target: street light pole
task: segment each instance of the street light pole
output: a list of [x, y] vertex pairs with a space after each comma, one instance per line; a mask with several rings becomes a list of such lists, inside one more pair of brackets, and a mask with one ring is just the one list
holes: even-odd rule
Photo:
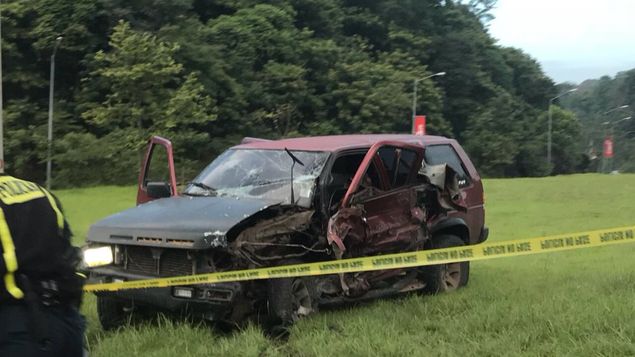
[[547, 137], [548, 135], [547, 142], [547, 163], [549, 166], [551, 172], [552, 158], [552, 106], [554, 101], [559, 98], [567, 94], [577, 91], [577, 87], [562, 93], [555, 97], [550, 99], [549, 103], [548, 112], [548, 130]]
[[[622, 121], [630, 119], [630, 115], [629, 117], [623, 118], [617, 121], [612, 121], [610, 120], [602, 122], [601, 125], [606, 126], [603, 130], [604, 140], [610, 137], [613, 138], [613, 126], [607, 126], [611, 124], [614, 125]], [[613, 108], [602, 113], [602, 116], [606, 116], [609, 114], [619, 110], [623, 110], [629, 108], [629, 105], [626, 104]], [[600, 168], [600, 172], [604, 172], [606, 168], [608, 168], [609, 164], [608, 159], [603, 154], [602, 161], [602, 165]]]
[[612, 134], [613, 128], [614, 126], [619, 123], [625, 121], [632, 119], [632, 116], [628, 116], [618, 120], [612, 121], [606, 121], [601, 124], [604, 125], [611, 125], [607, 128], [611, 131]]
[[420, 78], [414, 80], [413, 92], [412, 113], [412, 125], [414, 125], [415, 116], [416, 116], [417, 94], [417, 90], [418, 82], [419, 82], [426, 79], [438, 76], [443, 76], [447, 73], [445, 72], [440, 72]]
[[[606, 121], [601, 124], [605, 126], [604, 133], [605, 140], [610, 140], [612, 146], [611, 151], [615, 150], [614, 149], [614, 128], [618, 123], [629, 120], [633, 117], [629, 116], [613, 121]], [[611, 154], [611, 156], [605, 156], [604, 149], [603, 151], [602, 165], [599, 172], [612, 172], [613, 160], [612, 156], [615, 154]], [[623, 109], [629, 106], [622, 106], [615, 109]]]
[[548, 112], [548, 130], [547, 137], [548, 135], [547, 142], [547, 161], [549, 173], [551, 173], [551, 169], [552, 159], [551, 155], [552, 153], [551, 149], [552, 141], [552, 103], [554, 99], [552, 98], [549, 103]]
[[617, 110], [624, 109], [630, 108], [629, 107], [629, 105], [622, 105], [607, 111], [602, 114], [605, 115], [606, 115]]
[[627, 116], [629, 117], [626, 117], [616, 121], [615, 122], [614, 124], [621, 123], [619, 122], [626, 121], [632, 119], [632, 116]]
[[61, 41], [64, 37], [58, 36], [56, 39], [56, 41], [53, 52], [51, 56], [50, 69], [49, 103], [48, 122], [48, 140], [47, 155], [46, 178], [46, 186], [49, 191], [51, 188], [51, 180], [52, 158], [52, 150], [53, 128], [53, 107], [54, 87], [55, 65], [55, 55]]
[[416, 113], [417, 94], [417, 90], [418, 80], [416, 79], [414, 80], [413, 93], [413, 97], [412, 108], [411, 113], [412, 111], [412, 117], [411, 119], [413, 124], [415, 119]]

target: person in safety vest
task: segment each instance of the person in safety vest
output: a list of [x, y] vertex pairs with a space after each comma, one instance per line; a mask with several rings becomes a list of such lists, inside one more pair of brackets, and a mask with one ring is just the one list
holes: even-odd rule
[[83, 339], [85, 323], [78, 309], [81, 302], [84, 277], [75, 271], [81, 255], [79, 250], [71, 245], [71, 231], [64, 217], [60, 203], [52, 194], [34, 183], [0, 173], [0, 356], [83, 356]]

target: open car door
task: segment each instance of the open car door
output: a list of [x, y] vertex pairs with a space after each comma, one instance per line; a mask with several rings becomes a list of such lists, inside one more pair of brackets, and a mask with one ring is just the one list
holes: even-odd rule
[[145, 157], [141, 167], [138, 184], [137, 205], [156, 199], [178, 195], [177, 191], [172, 142], [167, 139], [157, 136], [152, 136], [148, 142], [148, 146]]
[[[354, 256], [400, 251], [416, 244], [424, 217], [424, 211], [417, 206], [417, 174], [422, 162], [424, 152], [422, 147], [399, 142], [385, 141], [373, 144], [359, 166], [343, 199], [339, 211], [329, 220], [328, 239], [341, 258], [346, 250]], [[372, 176], [378, 176], [381, 184], [373, 184]]]

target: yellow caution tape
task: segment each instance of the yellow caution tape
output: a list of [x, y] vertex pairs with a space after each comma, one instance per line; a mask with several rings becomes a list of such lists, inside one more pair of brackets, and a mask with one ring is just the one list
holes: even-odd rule
[[525, 239], [486, 243], [475, 245], [374, 256], [263, 268], [222, 272], [183, 276], [85, 285], [84, 290], [89, 292], [102, 291], [114, 291], [126, 289], [153, 288], [251, 280], [308, 276], [404, 268], [408, 268], [432, 265], [534, 254], [635, 242], [635, 226]]

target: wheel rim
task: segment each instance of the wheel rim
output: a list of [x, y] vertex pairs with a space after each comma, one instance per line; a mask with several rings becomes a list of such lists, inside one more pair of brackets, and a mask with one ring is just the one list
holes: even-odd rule
[[302, 279], [295, 279], [292, 284], [293, 310], [294, 319], [306, 316], [313, 312], [312, 301], [310, 293], [308, 288], [305, 283]]
[[452, 263], [445, 265], [442, 274], [442, 281], [446, 291], [450, 291], [455, 290], [459, 287], [461, 275], [461, 263]]

